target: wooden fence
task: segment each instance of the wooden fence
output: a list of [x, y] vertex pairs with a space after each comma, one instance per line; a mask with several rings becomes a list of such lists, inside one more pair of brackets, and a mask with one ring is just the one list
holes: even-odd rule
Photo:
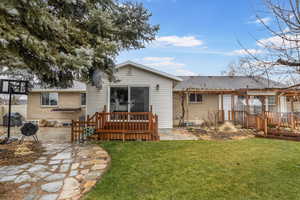
[[84, 139], [86, 135], [84, 135], [86, 128], [91, 128], [95, 130], [95, 134], [91, 137], [97, 140], [138, 140], [155, 141], [159, 140], [158, 129], [158, 116], [150, 112], [115, 112], [111, 113], [105, 112], [95, 113], [92, 117], [87, 116], [87, 121], [72, 121], [72, 136], [71, 140], [76, 141]]
[[[229, 120], [241, 125], [246, 128], [253, 128], [259, 131], [263, 131], [265, 135], [272, 134], [278, 134], [293, 135], [297, 135], [294, 130], [299, 126], [300, 122], [300, 118], [296, 115], [293, 113], [271, 112], [263, 112], [259, 114], [251, 114], [245, 111], [228, 111]], [[288, 131], [282, 131], [281, 127], [282, 128], [289, 128], [292, 130]]]

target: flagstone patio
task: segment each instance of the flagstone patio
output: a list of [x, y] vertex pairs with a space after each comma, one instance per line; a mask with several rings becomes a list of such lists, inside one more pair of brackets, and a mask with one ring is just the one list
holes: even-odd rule
[[87, 144], [82, 145], [66, 143], [61, 144], [53, 143], [46, 143], [42, 144], [46, 151], [37, 160], [32, 163], [25, 163], [21, 165], [0, 166], [0, 184], [9, 184], [11, 189], [9, 190], [10, 199], [39, 200], [78, 199], [85, 193], [91, 189], [101, 177], [107, 168], [110, 162], [110, 158], [106, 151], [97, 145]]

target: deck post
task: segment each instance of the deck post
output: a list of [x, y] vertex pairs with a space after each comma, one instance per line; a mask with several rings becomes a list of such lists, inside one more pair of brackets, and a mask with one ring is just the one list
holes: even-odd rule
[[280, 97], [282, 96], [278, 95], [277, 98], [278, 104], [277, 111], [278, 109], [277, 120], [277, 128], [279, 132], [280, 127], [280, 123], [281, 119], [280, 120], [281, 116], [280, 118], [281, 106], [281, 102]]
[[159, 140], [158, 129], [158, 117], [159, 116], [155, 115], [155, 131], [154, 129], [155, 133], [156, 140]]
[[295, 129], [294, 116], [294, 97], [292, 97], [291, 102], [291, 122], [292, 130]]
[[264, 118], [264, 131], [266, 137], [268, 133], [268, 129], [267, 118]]
[[249, 122], [248, 115], [250, 114], [249, 99], [249, 95], [246, 94], [246, 126], [248, 130], [249, 126]]
[[231, 112], [232, 116], [232, 120], [235, 124], [235, 116], [234, 113], [235, 115], [234, 110], [234, 95], [231, 95]]

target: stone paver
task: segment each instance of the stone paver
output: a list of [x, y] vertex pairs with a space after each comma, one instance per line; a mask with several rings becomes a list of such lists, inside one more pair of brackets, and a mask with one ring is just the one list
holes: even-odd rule
[[56, 200], [58, 196], [57, 194], [45, 194], [47, 195], [43, 195], [40, 199], [41, 200]]
[[160, 140], [193, 140], [198, 140], [198, 138], [194, 135], [191, 133], [190, 133], [184, 129], [179, 128], [176, 128], [172, 129], [160, 129], [159, 132]]
[[42, 156], [32, 163], [25, 163], [21, 165], [0, 166], [0, 182], [15, 184], [12, 188], [12, 194], [24, 194], [22, 199], [27, 200], [65, 200], [70, 199], [74, 200], [78, 199], [92, 188], [100, 178], [107, 168], [110, 161], [110, 159], [106, 151], [96, 145], [86, 144], [82, 145], [78, 145], [66, 143], [62, 144], [52, 143], [44, 143], [42, 144], [46, 151], [44, 152]]
[[80, 184], [77, 179], [70, 177], [72, 178], [69, 178], [65, 179], [64, 183], [63, 190], [60, 196], [60, 199], [66, 199], [71, 198], [75, 196], [78, 196], [80, 193]]
[[66, 174], [60, 173], [56, 173], [58, 174], [53, 174], [45, 178], [46, 181], [48, 181], [61, 180], [65, 178]]
[[49, 192], [58, 192], [61, 188], [63, 184], [63, 181], [55, 181], [57, 182], [52, 182], [45, 184], [41, 185], [41, 189], [44, 191]]
[[24, 174], [19, 176], [15, 179], [14, 183], [15, 182], [16, 183], [31, 182], [32, 178], [31, 176], [27, 174]]

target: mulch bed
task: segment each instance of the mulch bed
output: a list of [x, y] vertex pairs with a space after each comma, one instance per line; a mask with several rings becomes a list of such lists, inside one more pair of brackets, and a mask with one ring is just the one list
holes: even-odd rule
[[13, 165], [18, 165], [26, 163], [30, 163], [33, 162], [39, 158], [44, 151], [43, 147], [40, 143], [30, 142], [24, 142], [23, 144], [19, 144], [19, 141], [18, 141], [8, 144], [4, 144], [0, 145], [0, 166]]
[[[11, 198], [13, 195], [17, 197], [19, 196], [19, 194], [15, 195], [17, 194], [12, 194], [13, 190], [12, 189], [14, 188], [14, 184], [4, 183], [0, 183], [0, 199], [13, 199]], [[18, 198], [12, 198], [14, 199], [18, 199]], [[19, 200], [20, 199], [22, 198], [19, 198]]]

